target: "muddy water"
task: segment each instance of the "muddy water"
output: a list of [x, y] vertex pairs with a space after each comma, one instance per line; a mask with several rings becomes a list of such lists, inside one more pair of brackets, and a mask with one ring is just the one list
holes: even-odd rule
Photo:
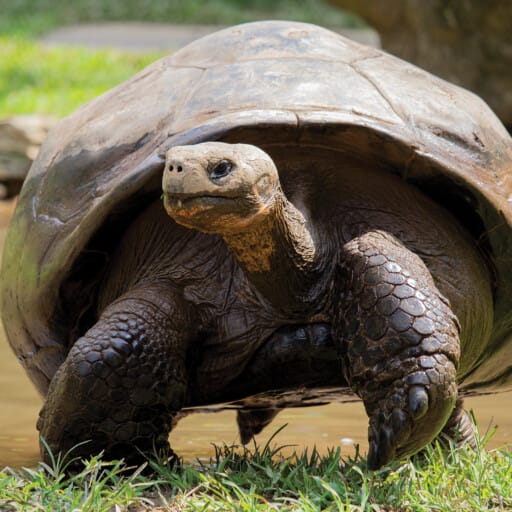
[[[7, 345], [3, 330], [0, 334], [0, 469], [8, 465], [12, 467], [31, 466], [38, 461], [38, 441], [35, 425], [42, 402]], [[284, 410], [265, 431], [257, 437], [258, 444], [263, 445], [278, 427], [287, 424], [286, 428], [275, 437], [274, 443], [280, 445], [292, 445], [289, 451], [315, 445], [324, 452], [330, 447], [341, 447], [342, 453], [346, 455], [354, 453], [354, 443], [360, 444], [362, 451], [366, 451], [367, 420], [361, 403], [351, 403]], [[171, 442], [176, 451], [188, 461], [213, 455], [212, 444], [237, 443], [235, 412], [228, 411], [214, 414], [196, 414], [185, 418], [171, 435]], [[468, 406], [474, 410], [481, 429], [485, 431], [491, 425], [498, 425], [498, 431], [490, 443], [491, 447], [512, 445], [512, 392], [497, 395], [472, 398], [467, 401]], [[3, 247], [6, 226], [12, 210], [12, 204], [0, 202], [0, 248]]]

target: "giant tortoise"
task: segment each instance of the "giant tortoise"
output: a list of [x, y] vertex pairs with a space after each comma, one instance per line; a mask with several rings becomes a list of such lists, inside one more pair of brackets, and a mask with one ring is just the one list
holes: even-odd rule
[[369, 466], [373, 468], [418, 451], [438, 435], [472, 437], [471, 425], [463, 408], [464, 395], [512, 387], [512, 140], [481, 99], [398, 59], [313, 25], [286, 22], [262, 22], [233, 27], [206, 37], [157, 62], [60, 122], [50, 133], [24, 185], [6, 243], [1, 280], [4, 324], [13, 349], [45, 401], [37, 427], [53, 452], [65, 451], [84, 440], [75, 453], [86, 455], [104, 450], [107, 457], [124, 457], [130, 461], [153, 449], [169, 450], [168, 433], [181, 416], [197, 408], [237, 407], [241, 438], [245, 443], [284, 407], [361, 398], [369, 418]]

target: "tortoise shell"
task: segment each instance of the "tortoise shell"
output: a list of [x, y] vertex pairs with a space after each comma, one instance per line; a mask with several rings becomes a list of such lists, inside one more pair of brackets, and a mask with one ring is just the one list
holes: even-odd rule
[[137, 204], [161, 195], [162, 156], [170, 147], [210, 140], [253, 143], [271, 153], [274, 145], [342, 148], [402, 177], [451, 210], [477, 241], [494, 269], [495, 314], [493, 336], [476, 368], [463, 380], [462, 388], [503, 386], [511, 372], [512, 337], [512, 139], [496, 117], [478, 97], [386, 53], [359, 44], [327, 30], [308, 24], [272, 21], [241, 25], [207, 36], [147, 67], [135, 76], [81, 108], [52, 129], [26, 179], [7, 238], [1, 277], [3, 319], [10, 344], [42, 395], [70, 346], [87, 324], [87, 317], [108, 253]]

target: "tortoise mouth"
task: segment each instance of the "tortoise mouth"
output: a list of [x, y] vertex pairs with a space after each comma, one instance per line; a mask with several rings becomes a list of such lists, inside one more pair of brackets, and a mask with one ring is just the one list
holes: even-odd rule
[[171, 211], [174, 213], [178, 213], [193, 210], [199, 211], [217, 207], [236, 202], [239, 198], [235, 197], [230, 197], [221, 195], [203, 194], [188, 194], [176, 193], [174, 194], [164, 194], [164, 205], [167, 211]]

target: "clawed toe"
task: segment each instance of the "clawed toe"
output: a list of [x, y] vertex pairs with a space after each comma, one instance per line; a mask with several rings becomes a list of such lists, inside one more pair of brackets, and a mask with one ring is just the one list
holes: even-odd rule
[[[455, 399], [448, 396], [434, 402], [430, 400], [428, 391], [426, 387], [414, 385], [402, 393], [396, 393], [380, 403], [380, 407], [374, 411], [370, 418], [369, 437], [368, 468], [377, 469], [394, 459], [414, 454], [422, 448], [436, 436], [442, 428], [453, 409]], [[395, 406], [402, 400], [402, 408]]]
[[405, 445], [411, 436], [413, 421], [411, 415], [398, 408], [394, 408], [389, 415], [381, 411], [370, 419], [369, 438], [368, 467], [371, 469], [377, 469], [386, 464], [395, 458], [401, 447]]
[[408, 408], [409, 412], [414, 420], [418, 420], [425, 415], [428, 409], [429, 400], [427, 390], [422, 386], [413, 386], [409, 389], [408, 396]]
[[369, 469], [377, 469], [389, 462], [395, 457], [396, 447], [395, 437], [392, 429], [387, 426], [382, 426], [380, 430], [370, 427], [369, 438], [369, 449], [367, 462]]

